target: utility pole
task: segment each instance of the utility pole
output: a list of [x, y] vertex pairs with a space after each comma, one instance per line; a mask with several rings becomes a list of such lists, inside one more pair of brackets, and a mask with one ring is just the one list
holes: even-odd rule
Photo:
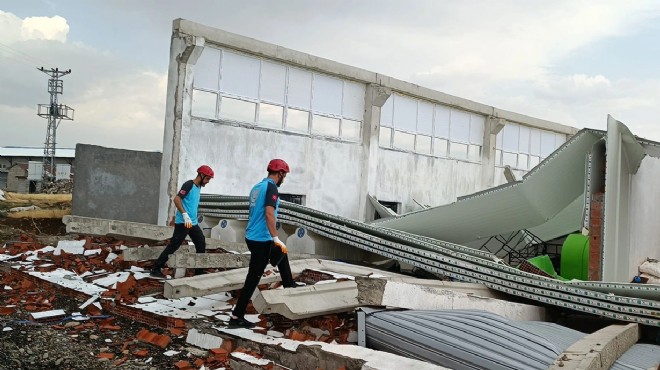
[[74, 109], [68, 106], [62, 104], [58, 104], [58, 95], [63, 93], [63, 82], [60, 78], [72, 72], [70, 70], [62, 71], [57, 68], [45, 69], [42, 67], [37, 69], [47, 74], [50, 77], [48, 81], [48, 91], [50, 94], [50, 104], [38, 104], [38, 116], [48, 119], [47, 135], [44, 148], [42, 178], [43, 183], [54, 179], [56, 172], [55, 160], [56, 142], [56, 131], [61, 120], [73, 120]]

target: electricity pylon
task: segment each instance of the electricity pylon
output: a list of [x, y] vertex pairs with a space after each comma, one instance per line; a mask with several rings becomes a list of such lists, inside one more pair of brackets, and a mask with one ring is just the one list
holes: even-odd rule
[[68, 106], [58, 103], [58, 95], [63, 93], [63, 81], [59, 78], [72, 72], [70, 70], [62, 71], [57, 68], [45, 69], [42, 66], [39, 70], [45, 73], [50, 77], [48, 81], [48, 91], [50, 94], [50, 104], [38, 104], [38, 116], [48, 119], [48, 123], [46, 139], [44, 148], [42, 178], [43, 182], [55, 179], [56, 170], [55, 163], [56, 139], [56, 131], [62, 119], [67, 120], [73, 120], [74, 109]]

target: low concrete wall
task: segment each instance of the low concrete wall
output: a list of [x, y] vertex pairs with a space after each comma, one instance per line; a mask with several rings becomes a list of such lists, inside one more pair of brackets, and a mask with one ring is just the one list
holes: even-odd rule
[[76, 148], [76, 167], [73, 194], [72, 214], [77, 216], [101, 218], [105, 219], [157, 224], [158, 210], [158, 201], [160, 178], [161, 153], [136, 151], [101, 147], [92, 145], [78, 144]]

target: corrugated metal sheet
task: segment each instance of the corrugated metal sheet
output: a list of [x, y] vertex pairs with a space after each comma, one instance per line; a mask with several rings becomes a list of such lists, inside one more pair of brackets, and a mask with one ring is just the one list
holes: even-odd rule
[[[0, 156], [5, 157], [43, 157], [44, 153], [44, 147], [22, 147], [6, 146], [4, 147], [0, 147]], [[57, 158], [75, 158], [75, 148], [57, 148], [55, 153]]]
[[[366, 341], [368, 347], [422, 360], [457, 370], [472, 369], [500, 370], [505, 369], [545, 369], [571, 345], [586, 335], [585, 334], [556, 324], [540, 322], [517, 322], [508, 320], [497, 315], [480, 311], [462, 310], [440, 310], [436, 311], [380, 311], [367, 314], [365, 327]], [[623, 370], [645, 370], [660, 363], [660, 346], [638, 344], [630, 348], [622, 357], [617, 360], [612, 369]]]
[[[461, 310], [441, 310], [437, 311], [382, 311], [366, 316], [366, 341], [368, 347], [395, 353], [408, 357], [418, 358], [428, 362], [458, 370], [479, 369], [499, 370], [528, 369], [545, 369], [567, 348], [546, 339], [532, 330], [529, 325], [523, 328], [516, 323], [497, 315], [481, 311]], [[537, 329], [541, 332], [549, 326], [541, 326]]]
[[519, 230], [537, 228], [538, 232], [549, 235], [563, 235], [580, 229], [585, 178], [585, 165], [588, 155], [594, 144], [603, 138], [604, 132], [589, 130], [582, 130], [530, 172], [520, 181], [465, 197], [451, 204], [411, 213], [392, 219], [376, 222], [375, 225], [431, 237], [455, 243], [466, 244], [497, 235]]
[[[279, 212], [279, 221], [305, 228], [309, 232], [358, 248], [406, 263], [424, 270], [463, 281], [484, 284], [490, 288], [543, 303], [624, 321], [636, 322], [660, 327], [660, 301], [637, 298], [639, 293], [650, 296], [660, 291], [659, 285], [640, 284], [633, 288], [612, 283], [600, 287], [606, 290], [601, 292], [524, 272], [500, 262], [491, 253], [426, 237], [374, 226], [287, 202], [283, 202]], [[203, 195], [200, 203], [199, 214], [221, 218], [246, 218], [249, 207], [248, 197], [209, 195]], [[627, 290], [631, 295], [621, 296], [605, 292], [610, 288]]]

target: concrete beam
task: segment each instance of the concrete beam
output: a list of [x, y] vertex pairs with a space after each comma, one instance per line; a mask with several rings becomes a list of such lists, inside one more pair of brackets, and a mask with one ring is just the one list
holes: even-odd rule
[[[494, 313], [512, 320], [521, 321], [545, 321], [545, 308], [475, 295], [454, 291], [451, 286], [437, 287], [391, 281], [383, 279], [365, 278], [356, 277], [358, 293], [357, 298], [362, 305], [387, 306], [411, 309], [427, 310], [446, 309], [474, 309]], [[452, 283], [458, 286], [461, 283]]]
[[73, 233], [116, 237], [120, 239], [127, 239], [146, 240], [161, 241], [171, 238], [173, 231], [173, 227], [122, 221], [67, 215], [63, 218], [63, 222], [66, 226], [67, 233]]
[[295, 320], [328, 314], [351, 311], [360, 305], [357, 299], [357, 286], [355, 281], [340, 282], [307, 286], [293, 289], [277, 289], [258, 292], [256, 297], [252, 301], [253, 305], [258, 312], [263, 314], [270, 313], [277, 313], [291, 320]]
[[[166, 248], [163, 246], [156, 246], [152, 247], [148, 246], [143, 247], [131, 248], [124, 249], [122, 253], [123, 255], [124, 261], [132, 261], [153, 260], [157, 259], [164, 250]], [[195, 247], [192, 245], [182, 245], [175, 253], [174, 255], [178, 255], [186, 253], [190, 253], [195, 251]]]
[[193, 249], [192, 253], [180, 253], [171, 254], [168, 259], [167, 264], [168, 267], [179, 268], [240, 268], [249, 266], [250, 254], [218, 253], [195, 253]]
[[[229, 291], [242, 288], [248, 268], [241, 268], [227, 271], [186, 278], [167, 280], [164, 284], [164, 297], [169, 298], [196, 297]], [[401, 275], [348, 264], [340, 262], [315, 259], [304, 259], [290, 262], [291, 269], [293, 274], [298, 274], [307, 269], [311, 269], [346, 275], [357, 276], [367, 276], [372, 275], [380, 277], [400, 277]], [[279, 273], [274, 273], [261, 278], [260, 284], [270, 283], [281, 280]]]
[[[195, 253], [194, 250], [190, 253], [180, 254], [178, 253], [170, 255], [167, 263], [168, 267], [181, 268], [241, 268], [249, 266], [250, 254], [218, 253]], [[289, 260], [308, 259], [313, 257], [310, 254], [289, 254]]]
[[[171, 238], [174, 227], [122, 221], [68, 215], [63, 217], [63, 223], [67, 224], [66, 231], [72, 233], [91, 235], [109, 236], [121, 239], [132, 239], [142, 241], [163, 241]], [[230, 242], [206, 238], [206, 250], [220, 249], [227, 251], [233, 251], [241, 253], [248, 252], [247, 245], [243, 242]], [[164, 247], [151, 247], [154, 251], [158, 250], [163, 251]], [[148, 256], [140, 259], [153, 259]], [[147, 253], [151, 253], [146, 251], [140, 253]]]
[[554, 362], [549, 368], [549, 370], [602, 370], [609, 369], [618, 358], [622, 356], [625, 352], [639, 340], [640, 336], [639, 324], [632, 323], [627, 325], [612, 325], [584, 337], [565, 350]]

